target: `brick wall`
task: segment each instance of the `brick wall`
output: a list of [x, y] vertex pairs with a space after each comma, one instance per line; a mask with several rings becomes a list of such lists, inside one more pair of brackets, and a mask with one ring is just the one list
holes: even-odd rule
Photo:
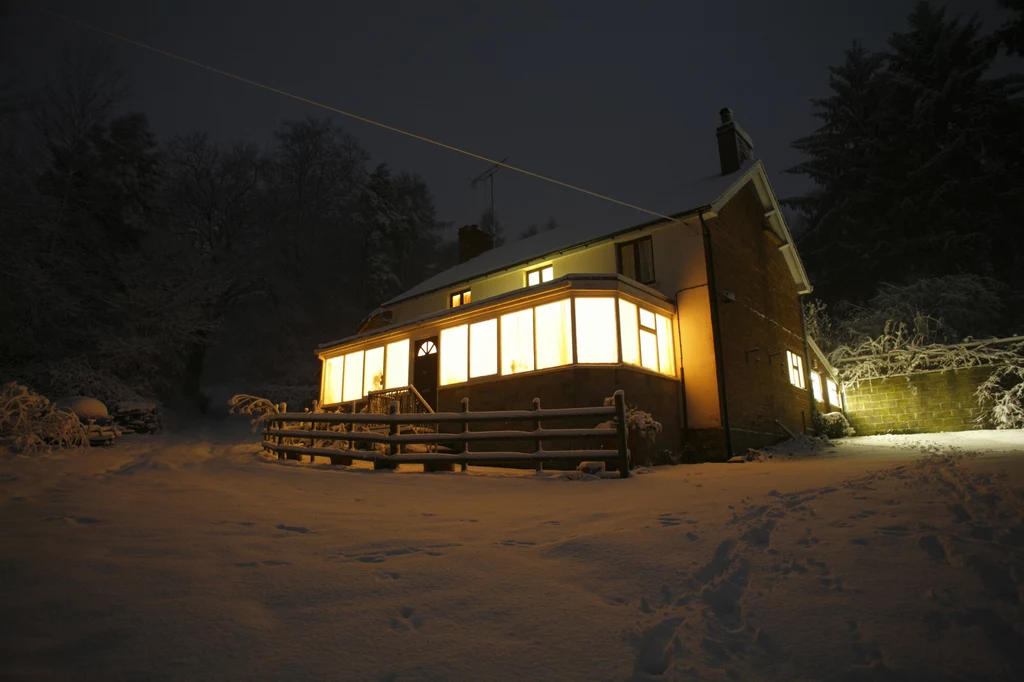
[[973, 420], [979, 415], [979, 407], [973, 394], [979, 384], [991, 374], [992, 366], [940, 372], [928, 372], [862, 382], [846, 388], [847, 418], [860, 436], [884, 433], [915, 433], [968, 430], [977, 427]]
[[[800, 300], [791, 272], [778, 248], [782, 241], [765, 227], [764, 211], [754, 186], [748, 185], [720, 211], [720, 217], [709, 220], [717, 293], [729, 428], [733, 453], [742, 453], [746, 448], [766, 445], [788, 437], [776, 419], [796, 434], [812, 429], [810, 388], [800, 389], [790, 384], [786, 350], [802, 356], [806, 367]], [[722, 299], [723, 292], [731, 292], [737, 299], [729, 303]]]

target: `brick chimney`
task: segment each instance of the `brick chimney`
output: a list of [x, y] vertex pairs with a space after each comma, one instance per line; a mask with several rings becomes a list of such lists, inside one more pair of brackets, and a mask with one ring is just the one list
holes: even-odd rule
[[481, 229], [478, 225], [467, 225], [459, 228], [458, 235], [459, 259], [460, 264], [465, 262], [473, 258], [494, 247], [494, 235]]
[[734, 121], [732, 109], [724, 108], [719, 111], [722, 123], [716, 130], [722, 175], [727, 175], [737, 171], [745, 161], [753, 159], [753, 144], [750, 136]]

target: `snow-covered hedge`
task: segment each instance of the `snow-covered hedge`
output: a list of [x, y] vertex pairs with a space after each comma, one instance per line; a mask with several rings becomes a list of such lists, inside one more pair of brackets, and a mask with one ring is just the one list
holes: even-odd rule
[[819, 435], [825, 436], [830, 439], [838, 438], [855, 435], [855, 430], [851, 427], [843, 413], [839, 412], [833, 412], [825, 413], [815, 412], [813, 420], [814, 426]]
[[86, 428], [74, 413], [57, 408], [45, 397], [34, 392], [26, 386], [12, 382], [5, 385], [0, 392], [0, 446], [22, 454], [35, 454], [49, 450], [53, 447], [62, 448], [84, 447], [89, 445]]

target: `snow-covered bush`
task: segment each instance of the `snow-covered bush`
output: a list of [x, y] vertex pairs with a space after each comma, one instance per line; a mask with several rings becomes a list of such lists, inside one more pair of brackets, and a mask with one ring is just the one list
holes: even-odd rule
[[993, 372], [977, 389], [975, 395], [982, 409], [982, 413], [976, 421], [982, 425], [990, 424], [999, 429], [1015, 429], [1024, 428], [1024, 344], [1018, 344], [1018, 353], [1004, 364], [996, 368]]
[[254, 417], [251, 422], [254, 431], [271, 416], [281, 412], [279, 405], [266, 398], [247, 394], [237, 394], [228, 401], [230, 408], [229, 413], [246, 415]]
[[815, 412], [813, 419], [814, 427], [818, 434], [826, 437], [832, 439], [855, 435], [855, 430], [851, 427], [843, 413], [837, 411], [827, 413]]
[[[655, 420], [651, 414], [631, 405], [626, 405], [626, 416], [627, 443], [631, 454], [631, 460], [633, 464], [649, 465], [674, 463], [669, 461], [660, 461], [671, 457], [663, 457], [659, 458], [657, 454], [649, 453], [650, 447], [660, 434], [662, 430], [662, 424]], [[617, 417], [604, 424], [612, 428], [616, 428], [618, 424]], [[613, 398], [607, 398], [604, 405], [609, 406], [613, 404]]]
[[34, 454], [48, 450], [52, 447], [69, 448], [89, 446], [86, 428], [74, 413], [56, 408], [47, 398], [20, 384], [12, 382], [5, 385], [0, 392], [0, 445], [23, 454]]

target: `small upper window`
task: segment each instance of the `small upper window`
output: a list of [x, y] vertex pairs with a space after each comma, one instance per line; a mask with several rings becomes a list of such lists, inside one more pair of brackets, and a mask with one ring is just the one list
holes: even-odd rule
[[527, 286], [533, 286], [541, 283], [545, 283], [553, 280], [553, 266], [547, 266], [526, 272]]
[[811, 377], [812, 389], [815, 400], [822, 403], [824, 400], [821, 376], [818, 372], [812, 372]]
[[450, 295], [450, 307], [457, 307], [471, 303], [471, 291], [468, 289], [464, 291], [454, 293]]
[[802, 389], [806, 388], [803, 367], [803, 358], [799, 355], [793, 353], [787, 350], [786, 352], [789, 375], [789, 379], [792, 385]]
[[618, 253], [619, 273], [644, 284], [652, 284], [655, 280], [653, 246], [652, 238], [648, 236], [637, 240], [618, 245]]
[[826, 379], [827, 392], [829, 403], [832, 407], [841, 409], [842, 406], [841, 397], [838, 386], [832, 379]]

